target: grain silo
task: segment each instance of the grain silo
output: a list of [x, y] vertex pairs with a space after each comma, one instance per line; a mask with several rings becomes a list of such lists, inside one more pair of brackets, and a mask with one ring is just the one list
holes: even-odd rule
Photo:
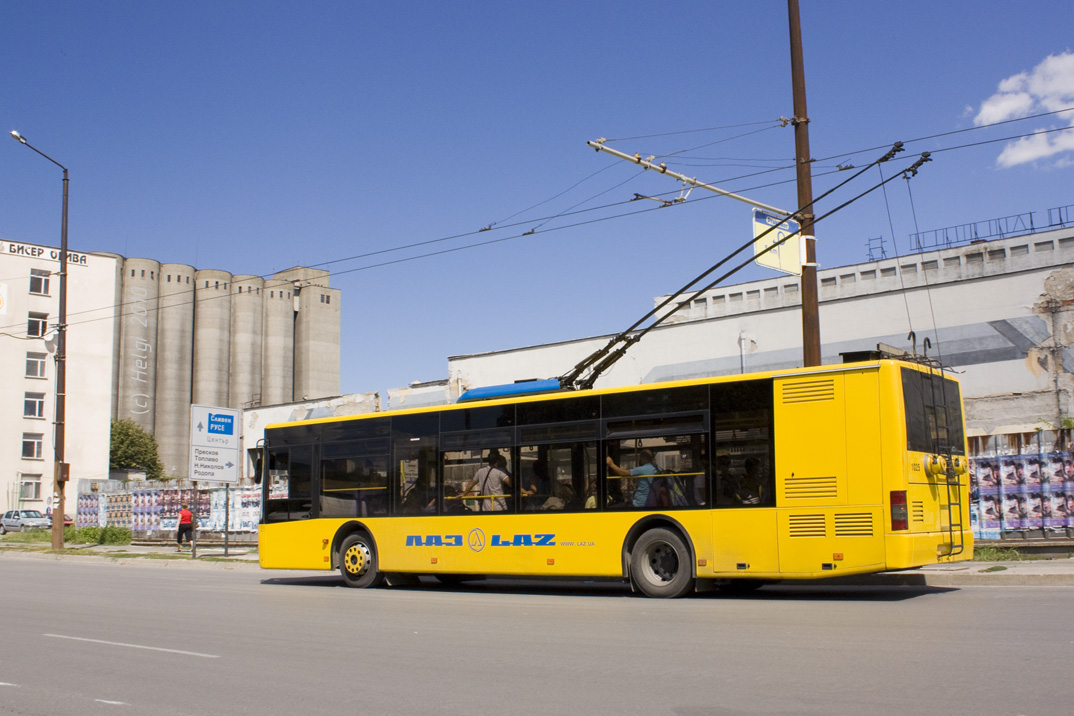
[[107, 252], [93, 252], [97, 255], [115, 258], [113, 297], [114, 314], [111, 322], [112, 348], [111, 402], [110, 413], [112, 419], [118, 419], [120, 362], [123, 313], [121, 309], [123, 302], [122, 294], [124, 267], [124, 257], [118, 254]]
[[263, 406], [292, 402], [294, 343], [294, 307], [292, 282], [275, 278], [265, 281], [262, 291], [263, 301], [262, 367], [261, 402]]
[[237, 409], [261, 404], [263, 308], [263, 295], [264, 280], [258, 276], [246, 275], [237, 275], [232, 278], [231, 300], [231, 329], [229, 395], [228, 407]]
[[160, 265], [156, 260], [134, 258], [123, 261], [121, 300], [119, 307], [121, 327], [119, 352], [118, 403], [116, 413], [118, 419], [131, 419], [148, 431], [154, 431], [156, 381], [158, 276]]
[[230, 343], [230, 292], [231, 274], [225, 271], [208, 269], [196, 271], [194, 278], [195, 288], [192, 399], [194, 404], [219, 407], [227, 407], [229, 398], [229, 382], [228, 378]]
[[299, 295], [299, 305], [295, 323], [294, 348], [294, 401], [339, 395], [340, 355], [340, 291], [317, 284], [309, 284], [302, 288]]
[[189, 457], [189, 439], [194, 327], [194, 267], [181, 264], [164, 264], [160, 266], [159, 292], [159, 306], [157, 324], [157, 366], [155, 432], [159, 448], [159, 456], [167, 476], [186, 476]]

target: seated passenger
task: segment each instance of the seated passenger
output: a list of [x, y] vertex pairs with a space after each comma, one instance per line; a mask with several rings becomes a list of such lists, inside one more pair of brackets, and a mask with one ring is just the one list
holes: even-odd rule
[[764, 497], [765, 487], [762, 482], [759, 474], [760, 462], [755, 458], [746, 458], [745, 465], [745, 474], [739, 479], [734, 494], [739, 503], [749, 505], [759, 505]]

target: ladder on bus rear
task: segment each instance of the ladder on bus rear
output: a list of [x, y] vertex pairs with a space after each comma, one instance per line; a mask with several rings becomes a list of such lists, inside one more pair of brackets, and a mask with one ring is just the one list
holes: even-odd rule
[[947, 550], [942, 556], [954, 556], [962, 554], [965, 549], [963, 522], [962, 497], [963, 493], [961, 480], [964, 475], [968, 480], [968, 471], [963, 471], [960, 475], [955, 466], [955, 460], [960, 458], [949, 454], [947, 458], [947, 468], [945, 474], [945, 480], [947, 495], [946, 507], [947, 513], [947, 525], [948, 539], [946, 543]]

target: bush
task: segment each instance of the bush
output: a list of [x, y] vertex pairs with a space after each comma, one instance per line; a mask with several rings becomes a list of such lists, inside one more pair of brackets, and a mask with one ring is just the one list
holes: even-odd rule
[[69, 527], [65, 528], [65, 542], [80, 544], [113, 545], [123, 545], [130, 544], [132, 537], [131, 529], [110, 525], [104, 528], [98, 527], [85, 527], [79, 528]]

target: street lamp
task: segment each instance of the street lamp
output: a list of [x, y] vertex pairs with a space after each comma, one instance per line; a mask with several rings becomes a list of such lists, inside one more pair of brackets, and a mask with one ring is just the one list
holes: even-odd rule
[[67, 274], [68, 176], [67, 168], [31, 145], [21, 134], [14, 130], [10, 133], [12, 138], [31, 149], [63, 170], [63, 192], [59, 282], [59, 321], [57, 326], [56, 363], [57, 370], [56, 385], [56, 407], [54, 445], [54, 489], [56, 497], [56, 504], [53, 509], [52, 530], [52, 548], [58, 550], [64, 549], [64, 534], [65, 508], [64, 489], [69, 476], [69, 466], [64, 461], [65, 451], [65, 410], [67, 302], [66, 289]]

